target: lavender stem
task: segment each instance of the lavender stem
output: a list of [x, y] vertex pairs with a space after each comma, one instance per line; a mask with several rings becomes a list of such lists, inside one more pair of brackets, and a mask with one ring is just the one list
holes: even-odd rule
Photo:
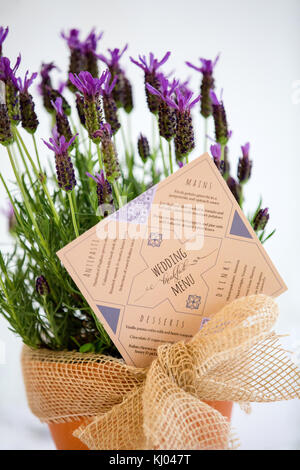
[[67, 193], [69, 201], [71, 212], [72, 220], [75, 233], [77, 239], [78, 236], [79, 238], [79, 233], [76, 219], [73, 202], [72, 195], [70, 191], [67, 192]]
[[208, 125], [208, 118], [204, 118], [204, 153], [207, 152], [207, 141]]
[[173, 174], [173, 168], [172, 155], [171, 140], [168, 141], [169, 156], [170, 170], [170, 174]]

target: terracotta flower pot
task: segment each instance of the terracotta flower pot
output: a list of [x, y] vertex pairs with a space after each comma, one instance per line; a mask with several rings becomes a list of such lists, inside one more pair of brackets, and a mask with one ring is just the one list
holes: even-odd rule
[[[88, 448], [77, 438], [73, 436], [73, 431], [83, 423], [83, 419], [78, 421], [75, 421], [66, 423], [54, 424], [48, 424], [54, 442], [57, 450], [88, 450]], [[223, 401], [207, 401], [208, 404], [220, 412], [224, 416], [230, 420], [232, 412], [233, 402]]]
[[[89, 419], [98, 414], [100, 409], [103, 412], [107, 411], [113, 406], [122, 402], [124, 393], [133, 389], [144, 381], [144, 370], [127, 367], [122, 361], [106, 359], [102, 356], [65, 351], [33, 350], [25, 346], [22, 355], [22, 366], [29, 407], [35, 415], [48, 424], [55, 445], [58, 450], [86, 450], [87, 448], [79, 439], [73, 436], [73, 432]], [[206, 401], [206, 403], [217, 410], [230, 421], [233, 403], [226, 401]], [[69, 421], [59, 422], [62, 416], [69, 417]]]

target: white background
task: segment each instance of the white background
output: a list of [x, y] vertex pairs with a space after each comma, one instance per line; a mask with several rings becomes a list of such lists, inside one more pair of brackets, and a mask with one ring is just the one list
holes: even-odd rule
[[[292, 334], [285, 341], [290, 350], [299, 347], [299, 208], [299, 192], [300, 66], [299, 62], [300, 0], [187, 0], [183, 1], [173, 0], [109, 0], [60, 0], [43, 1], [31, 0], [0, 0], [1, 24], [11, 28], [4, 46], [5, 53], [14, 62], [18, 53], [22, 53], [21, 72], [38, 70], [41, 62], [54, 61], [64, 71], [69, 61], [67, 49], [59, 34], [62, 29], [77, 27], [86, 35], [93, 26], [106, 32], [98, 50], [105, 53], [107, 47], [121, 47], [128, 41], [130, 55], [135, 56], [153, 51], [159, 58], [168, 50], [172, 51], [171, 60], [164, 70], [169, 71], [175, 69], [178, 76], [183, 79], [190, 75], [195, 89], [199, 86], [200, 75], [185, 66], [183, 61], [188, 60], [196, 63], [199, 57], [213, 58], [221, 50], [221, 59], [216, 69], [217, 89], [224, 88], [224, 100], [233, 137], [229, 148], [234, 162], [240, 154], [240, 144], [251, 141], [251, 156], [254, 162], [252, 179], [247, 188], [247, 208], [253, 208], [262, 193], [264, 202], [270, 211], [270, 228], [277, 227], [277, 233], [265, 246], [290, 290], [277, 300], [282, 313], [276, 331]], [[40, 424], [27, 409], [19, 363], [21, 342], [8, 331], [4, 320], [0, 319], [0, 352], [5, 345], [6, 357], [0, 359], [0, 448], [6, 449], [53, 448], [46, 426]], [[241, 439], [243, 449], [300, 449], [300, 410], [299, 401], [283, 403], [253, 405], [253, 413], [248, 417], [235, 407], [233, 424]], [[135, 83], [135, 99], [136, 109], [133, 118], [133, 134], [137, 135], [141, 130], [149, 133], [150, 117], [145, 105], [142, 72], [128, 61], [128, 54], [123, 62], [130, 78]], [[0, 148], [0, 169], [7, 180], [13, 177], [5, 150]], [[49, 119], [38, 102], [41, 124], [38, 137], [48, 137]], [[7, 232], [5, 217], [0, 217], [0, 241], [5, 252], [10, 242]], [[198, 156], [202, 151], [202, 129], [197, 108], [195, 112], [197, 132], [197, 147], [193, 156]], [[2, 186], [0, 192], [0, 206], [5, 208], [6, 200]], [[46, 156], [45, 149], [39, 144]]]

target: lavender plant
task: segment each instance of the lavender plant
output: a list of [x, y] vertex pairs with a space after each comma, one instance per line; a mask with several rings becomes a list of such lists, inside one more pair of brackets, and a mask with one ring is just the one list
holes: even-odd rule
[[[80, 40], [80, 32], [77, 28], [61, 34], [69, 49], [69, 73], [63, 78], [68, 87], [53, 85], [53, 73], [58, 69], [53, 62], [41, 64], [39, 90], [45, 110], [52, 116], [52, 127], [48, 135], [36, 140], [39, 122], [44, 116], [37, 116], [34, 99], [28, 90], [38, 74], [26, 72], [24, 79], [17, 77], [21, 56], [12, 68], [10, 59], [3, 55], [3, 46], [8, 34], [8, 28], [0, 27], [0, 91], [4, 90], [0, 100], [0, 142], [6, 150], [14, 175], [14, 187], [10, 187], [0, 172], [0, 178], [9, 199], [9, 209], [5, 211], [13, 241], [13, 251], [0, 254], [0, 311], [10, 324], [11, 329], [21, 337], [26, 344], [34, 348], [66, 349], [101, 352], [115, 355], [119, 354], [86, 301], [56, 256], [57, 251], [109, 214], [140, 194], [146, 189], [188, 162], [189, 155], [195, 147], [195, 137], [199, 132], [194, 127], [192, 111], [200, 100], [200, 110], [204, 123], [206, 145], [207, 123], [212, 115], [215, 128], [215, 143], [210, 147], [213, 160], [241, 207], [245, 199], [244, 188], [251, 176], [250, 143], [242, 146], [236, 175], [231, 174], [228, 144], [231, 135], [222, 98], [218, 99], [214, 93], [215, 81], [213, 74], [218, 57], [214, 61], [202, 59], [200, 69], [187, 62], [190, 67], [202, 72], [201, 95], [194, 95], [187, 82], [170, 76], [161, 70], [171, 55], [168, 51], [160, 61], [151, 53], [148, 61], [145, 55], [130, 61], [143, 69], [147, 104], [154, 123], [154, 137], [151, 144], [143, 129], [134, 145], [130, 136], [129, 117], [133, 109], [132, 87], [121, 61], [128, 47], [109, 49], [107, 55], [97, 53], [97, 47], [103, 33], [90, 32], [84, 41]], [[249, 219], [262, 242], [272, 235], [265, 232], [270, 214], [261, 201]], [[50, 165], [42, 164], [41, 153], [50, 152]], [[167, 149], [168, 160], [164, 157]]]

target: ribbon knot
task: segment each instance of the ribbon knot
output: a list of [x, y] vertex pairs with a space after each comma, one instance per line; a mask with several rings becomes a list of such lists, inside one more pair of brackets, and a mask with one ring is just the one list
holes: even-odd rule
[[185, 391], [193, 395], [196, 395], [196, 369], [193, 354], [190, 349], [189, 345], [182, 341], [171, 344], [165, 344], [158, 347], [157, 354], [157, 360], [166, 376], [174, 382], [179, 387]]
[[277, 305], [272, 298], [262, 295], [254, 295], [235, 300], [220, 310], [188, 343], [181, 342], [161, 345], [158, 349], [157, 356], [147, 369], [139, 369], [126, 365], [119, 360], [99, 355], [89, 355], [72, 352], [33, 351], [26, 347], [23, 358], [23, 370], [29, 403], [33, 412], [46, 422], [62, 422], [87, 417], [86, 422], [75, 431], [74, 435], [79, 438], [91, 449], [117, 449], [122, 450], [147, 449], [224, 449], [233, 447], [230, 431], [230, 425], [226, 418], [206, 402], [216, 401], [253, 402], [269, 402], [300, 397], [300, 379], [299, 370], [282, 348], [272, 329], [278, 315]]

